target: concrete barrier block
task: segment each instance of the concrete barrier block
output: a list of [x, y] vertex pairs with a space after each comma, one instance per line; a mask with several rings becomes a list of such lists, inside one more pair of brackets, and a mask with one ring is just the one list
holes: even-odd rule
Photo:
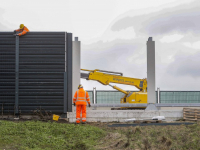
[[141, 116], [144, 112], [128, 112], [127, 114], [127, 118], [137, 118]]
[[117, 118], [99, 118], [97, 119], [101, 122], [119, 122], [119, 119]]
[[[152, 117], [157, 116], [165, 116], [166, 120], [167, 121], [171, 121], [179, 119], [183, 117], [183, 115], [182, 110], [178, 111], [169, 111], [165, 110], [155, 111], [134, 110], [88, 110], [87, 113], [87, 121], [90, 122], [116, 122], [114, 121], [120, 122], [124, 122], [125, 119], [135, 118], [138, 119], [152, 119]], [[69, 122], [74, 122], [76, 118], [76, 112], [69, 112], [68, 114]]]
[[179, 111], [159, 111], [160, 116], [165, 116], [165, 118], [170, 118], [168, 117], [175, 118], [182, 118], [183, 116], [183, 111], [181, 110]]
[[76, 118], [69, 118], [69, 122], [71, 123], [75, 122], [74, 123], [76, 122]]
[[99, 116], [101, 113], [93, 111], [88, 111], [87, 113], [87, 117], [99, 117]]
[[141, 114], [140, 118], [151, 118], [155, 116], [159, 116], [159, 111], [145, 111], [145, 112]]
[[86, 121], [89, 122], [98, 122], [98, 118], [86, 118]]
[[68, 112], [67, 115], [68, 118], [76, 118], [76, 113], [74, 112]]

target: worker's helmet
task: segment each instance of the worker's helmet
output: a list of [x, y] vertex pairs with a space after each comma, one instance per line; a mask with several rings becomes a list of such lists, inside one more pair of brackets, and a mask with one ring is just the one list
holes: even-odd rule
[[20, 29], [23, 29], [24, 25], [25, 24], [20, 24]]
[[82, 88], [84, 87], [80, 84], [79, 83], [78, 89]]

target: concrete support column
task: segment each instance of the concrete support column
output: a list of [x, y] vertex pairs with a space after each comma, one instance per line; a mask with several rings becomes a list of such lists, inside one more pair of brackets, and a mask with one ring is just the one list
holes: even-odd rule
[[72, 73], [73, 78], [71, 79], [73, 79], [72, 90], [72, 95], [73, 97], [75, 93], [78, 89], [77, 90], [79, 83], [80, 85], [80, 77], [81, 61], [81, 46], [80, 48], [81, 43], [82, 42], [78, 41], [78, 37], [75, 37], [75, 41], [72, 42], [72, 48], [73, 54], [72, 52], [73, 60], [73, 75]]
[[152, 37], [149, 37], [147, 43], [147, 82], [148, 88], [147, 86], [147, 91], [148, 97], [147, 95], [148, 103], [156, 103], [156, 99], [155, 86], [155, 41], [152, 40]]

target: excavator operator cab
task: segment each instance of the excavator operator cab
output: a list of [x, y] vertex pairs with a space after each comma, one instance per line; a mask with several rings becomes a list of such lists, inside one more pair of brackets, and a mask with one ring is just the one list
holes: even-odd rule
[[126, 103], [126, 98], [121, 98], [120, 101], [120, 103]]
[[120, 100], [120, 103], [130, 103], [128, 101], [128, 97], [130, 97], [131, 96], [133, 92], [128, 91], [128, 93], [127, 91], [128, 95], [126, 94], [123, 95]]

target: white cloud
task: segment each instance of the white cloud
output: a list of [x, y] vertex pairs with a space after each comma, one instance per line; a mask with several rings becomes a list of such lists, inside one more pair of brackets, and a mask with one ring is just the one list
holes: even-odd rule
[[139, 54], [135, 54], [133, 55], [128, 58], [127, 59], [127, 60], [129, 63], [132, 62], [139, 57]]
[[146, 54], [145, 50], [146, 52], [146, 47], [143, 47], [140, 51], [136, 51], [138, 52], [131, 54], [133, 55], [127, 56], [127, 63], [131, 63], [129, 64], [133, 63], [139, 65], [147, 63], [146, 62]]
[[183, 43], [184, 46], [195, 49], [199, 49], [200, 51], [200, 41], [198, 41], [193, 43], [187, 42]]
[[160, 42], [165, 43], [170, 43], [178, 41], [184, 37], [184, 35], [178, 34], [170, 34], [172, 35], [167, 35], [162, 37], [160, 40]]
[[[101, 36], [111, 23], [118, 17], [124, 13], [132, 10], [136, 10], [140, 13], [145, 12], [139, 9], [145, 9], [150, 8], [155, 10], [156, 9], [151, 7], [159, 8], [168, 4], [180, 3], [179, 0], [164, 0], [160, 1], [156, 0], [151, 0], [150, 3], [145, 0], [108, 0], [94, 0], [96, 1], [86, 0], [82, 1], [78, 0], [61, 0], [57, 1], [53, 0], [35, 0], [33, 1], [29, 0], [25, 3], [21, 3], [15, 0], [7, 0], [1, 2], [1, 8], [5, 9], [4, 17], [5, 21], [0, 20], [2, 25], [8, 26], [8, 21], [10, 29], [14, 29], [19, 26], [19, 24], [23, 22], [25, 24], [29, 27], [30, 31], [63, 31], [72, 32], [74, 36], [78, 36], [82, 42], [88, 42], [92, 40], [97, 37], [104, 39], [104, 36]], [[108, 36], [108, 40], [113, 40], [111, 36], [122, 33], [112, 33]], [[189, 0], [181, 0], [184, 1], [191, 1]], [[126, 30], [125, 33], [126, 33], [130, 30]], [[127, 37], [129, 36], [127, 33]]]
[[132, 39], [136, 37], [136, 34], [133, 28], [134, 27], [128, 27], [128, 28], [118, 31], [111, 31], [111, 30], [107, 32], [103, 35], [104, 39], [103, 37], [103, 42], [114, 41], [112, 40], [121, 39], [126, 39], [124, 40]]

